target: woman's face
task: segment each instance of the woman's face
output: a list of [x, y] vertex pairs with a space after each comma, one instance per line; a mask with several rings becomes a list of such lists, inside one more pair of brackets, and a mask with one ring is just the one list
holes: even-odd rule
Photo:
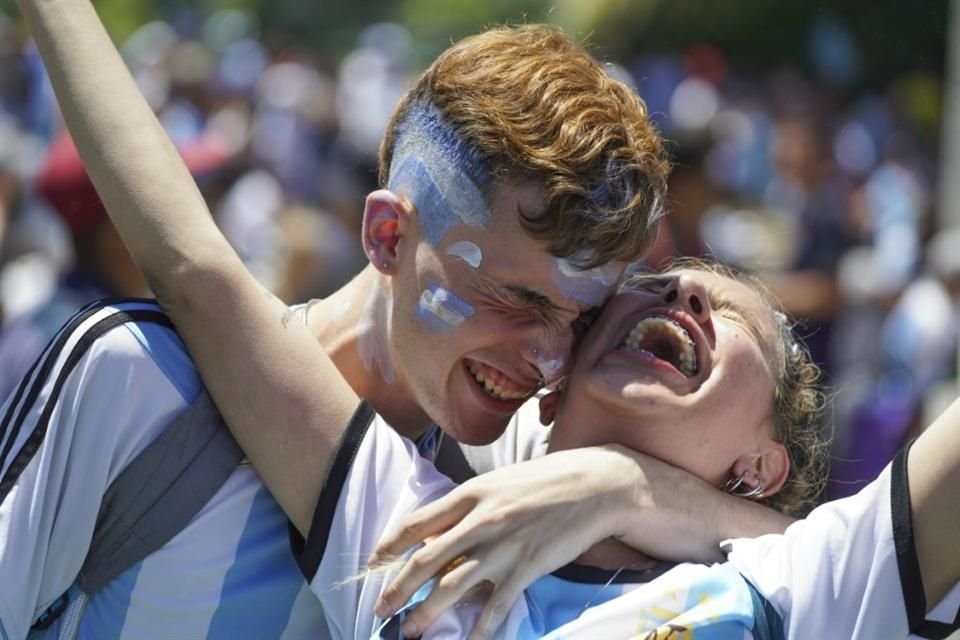
[[684, 270], [651, 277], [632, 289], [622, 291], [611, 300], [583, 340], [561, 404], [551, 440], [551, 450], [616, 443], [670, 462], [712, 483], [721, 483], [739, 458], [758, 454], [772, 444], [772, 411], [774, 379], [771, 363], [777, 333], [771, 309], [749, 285], [706, 271]]

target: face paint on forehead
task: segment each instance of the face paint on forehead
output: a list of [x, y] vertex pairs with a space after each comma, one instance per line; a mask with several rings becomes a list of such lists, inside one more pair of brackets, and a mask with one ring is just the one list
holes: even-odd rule
[[381, 378], [388, 384], [392, 384], [395, 380], [394, 369], [386, 335], [384, 328], [390, 326], [388, 316], [390, 311], [391, 295], [378, 287], [371, 290], [363, 309], [358, 325], [358, 336], [357, 347], [361, 361], [366, 371], [371, 374], [375, 365], [379, 371]]
[[488, 228], [490, 215], [482, 191], [492, 183], [491, 173], [476, 153], [471, 150], [442, 119], [438, 110], [432, 104], [421, 102], [411, 106], [408, 115], [399, 128], [388, 184], [389, 190], [408, 196], [417, 210], [425, 238], [430, 245], [436, 246], [449, 230], [461, 224], [483, 229]]
[[589, 261], [589, 253], [581, 252], [570, 258], [555, 258], [555, 267], [553, 277], [554, 282], [560, 291], [565, 297], [590, 306], [600, 305], [606, 298], [620, 278], [620, 267], [616, 264], [612, 263], [585, 270], [579, 268], [578, 265]]
[[460, 326], [468, 318], [474, 315], [474, 310], [471, 305], [449, 290], [432, 281], [422, 293], [417, 306], [417, 315], [431, 330], [442, 332], [448, 332]]
[[446, 252], [449, 255], [459, 257], [475, 269], [479, 268], [482, 262], [482, 252], [479, 246], [472, 242], [466, 241], [460, 241], [451, 245]]

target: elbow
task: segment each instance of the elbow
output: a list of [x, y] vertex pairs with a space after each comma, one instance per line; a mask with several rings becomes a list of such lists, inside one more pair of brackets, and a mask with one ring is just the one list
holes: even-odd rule
[[147, 283], [164, 311], [174, 320], [188, 314], [192, 316], [221, 309], [230, 304], [228, 299], [237, 289], [236, 278], [245, 275], [250, 278], [238, 256], [231, 255], [200, 260], [188, 258], [181, 260], [161, 273], [145, 273]]

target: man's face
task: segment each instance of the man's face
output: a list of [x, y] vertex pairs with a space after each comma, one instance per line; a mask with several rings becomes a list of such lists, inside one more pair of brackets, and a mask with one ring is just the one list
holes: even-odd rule
[[393, 315], [391, 340], [403, 382], [426, 413], [457, 440], [471, 445], [491, 442], [502, 433], [511, 415], [539, 388], [565, 374], [570, 357], [574, 326], [581, 314], [604, 301], [613, 292], [626, 264], [610, 265], [586, 272], [577, 271], [569, 262], [550, 255], [541, 243], [531, 238], [520, 225], [519, 213], [535, 214], [542, 208], [543, 190], [539, 184], [499, 185], [489, 199], [489, 222], [484, 228], [463, 224], [454, 225], [439, 241], [427, 243], [416, 228], [400, 242], [398, 274], [393, 278]]

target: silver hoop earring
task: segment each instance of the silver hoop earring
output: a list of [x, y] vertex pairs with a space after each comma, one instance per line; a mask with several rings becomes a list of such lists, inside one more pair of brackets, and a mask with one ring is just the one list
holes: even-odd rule
[[[765, 492], [765, 488], [761, 477], [754, 470], [746, 470], [735, 478], [731, 477], [721, 488], [724, 491], [737, 497], [746, 498], [761, 498]], [[744, 483], [749, 474], [756, 477], [757, 482], [757, 486], [752, 488]]]

